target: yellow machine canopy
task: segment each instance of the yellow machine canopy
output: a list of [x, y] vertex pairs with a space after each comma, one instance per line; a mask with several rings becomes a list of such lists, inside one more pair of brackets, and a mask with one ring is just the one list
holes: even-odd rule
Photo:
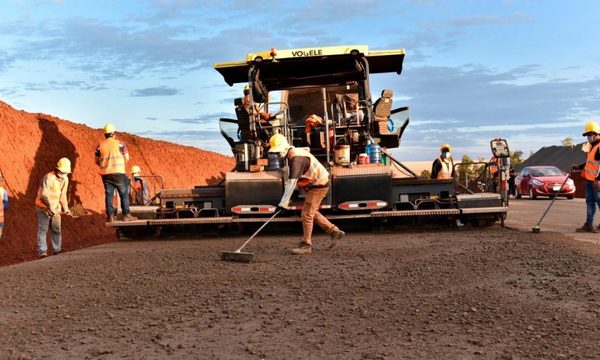
[[268, 51], [248, 54], [245, 61], [217, 63], [213, 66], [224, 78], [229, 85], [248, 82], [255, 78], [259, 78], [263, 85], [270, 90], [275, 90], [307, 85], [341, 85], [351, 81], [363, 81], [372, 73], [401, 73], [405, 53], [404, 49], [370, 51], [366, 45], [343, 46], [304, 48], [280, 50], [274, 49]]

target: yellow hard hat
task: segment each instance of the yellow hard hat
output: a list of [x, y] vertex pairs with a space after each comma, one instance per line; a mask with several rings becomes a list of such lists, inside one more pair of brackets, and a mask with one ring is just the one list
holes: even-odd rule
[[245, 85], [243, 89], [245, 91], [249, 91], [250, 89], [250, 85]]
[[290, 146], [286, 138], [281, 134], [275, 134], [270, 138], [269, 143], [270, 149], [269, 147], [269, 152], [272, 153], [280, 153], [288, 149]]
[[104, 134], [108, 134], [113, 133], [115, 132], [115, 128], [113, 124], [109, 123], [107, 123], [104, 127]]
[[443, 151], [444, 149], [448, 149], [448, 151], [452, 151], [452, 149], [451, 145], [447, 144], [442, 144], [440, 148], [440, 151]]
[[65, 157], [62, 157], [58, 162], [56, 168], [57, 169], [61, 172], [67, 174], [71, 173], [71, 163], [69, 159]]
[[585, 136], [589, 135], [587, 134], [594, 132], [592, 133], [600, 134], [600, 126], [597, 122], [593, 121], [592, 121], [585, 123], [584, 131], [582, 135]]
[[141, 171], [140, 167], [136, 165], [134, 165], [133, 167], [132, 165], [131, 172], [132, 173], [140, 173]]

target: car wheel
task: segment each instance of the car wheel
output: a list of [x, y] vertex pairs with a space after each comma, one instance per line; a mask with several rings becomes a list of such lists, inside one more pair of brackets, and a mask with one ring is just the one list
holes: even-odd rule
[[537, 195], [535, 194], [532, 186], [530, 186], [529, 189], [529, 195], [530, 199], [534, 200], [537, 199]]

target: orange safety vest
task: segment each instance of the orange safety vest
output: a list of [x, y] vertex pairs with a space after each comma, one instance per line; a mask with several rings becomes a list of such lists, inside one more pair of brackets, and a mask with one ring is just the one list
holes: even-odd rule
[[133, 182], [130, 186], [131, 198], [131, 203], [144, 205], [148, 197], [148, 195], [144, 188], [144, 180], [140, 178], [133, 178]]
[[4, 224], [4, 195], [6, 192], [6, 190], [2, 187], [0, 185], [0, 226], [1, 228]]
[[298, 180], [298, 186], [305, 190], [311, 187], [316, 186], [326, 186], [329, 182], [329, 174], [325, 167], [308, 151], [304, 149], [298, 148], [291, 148], [288, 155], [289, 159], [292, 159], [296, 156], [302, 156], [310, 158], [310, 164], [308, 169]]
[[499, 170], [499, 162], [502, 160], [499, 158], [494, 158], [493, 156], [491, 160], [490, 158], [489, 173], [491, 178], [494, 178], [498, 172]]
[[448, 159], [451, 161], [447, 162], [443, 160], [441, 156], [437, 159], [439, 159], [441, 164], [441, 168], [437, 175], [437, 179], [448, 179], [452, 178], [452, 169], [454, 164], [452, 159]]
[[595, 154], [597, 153], [600, 146], [600, 142], [595, 145], [592, 148], [588, 153], [586, 162], [582, 173], [580, 175], [589, 181], [594, 181], [599, 173], [600, 167], [600, 162], [595, 159]]
[[56, 210], [55, 204], [59, 206], [60, 200], [62, 192], [62, 183], [53, 171], [45, 175], [42, 179], [36, 198], [35, 205], [42, 209], [48, 209], [47, 205], [41, 200], [41, 197], [44, 192], [44, 184], [48, 177], [50, 186], [46, 190], [45, 194], [52, 208], [51, 210]]
[[101, 175], [112, 174], [125, 174], [125, 158], [120, 149], [120, 142], [112, 137], [106, 139], [101, 143], [99, 147], [100, 153], [100, 171]]

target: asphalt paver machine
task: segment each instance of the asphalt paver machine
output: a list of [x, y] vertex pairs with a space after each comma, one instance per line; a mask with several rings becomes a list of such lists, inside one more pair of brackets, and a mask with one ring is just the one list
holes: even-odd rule
[[[249, 95], [233, 100], [236, 117], [219, 119], [221, 133], [230, 146], [236, 161], [235, 168], [225, 174], [223, 181], [215, 186], [200, 186], [188, 189], [163, 189], [159, 195], [160, 204], [151, 215], [137, 221], [106, 223], [122, 231], [141, 227], [162, 228], [167, 226], [240, 224], [254, 222], [263, 222], [274, 214], [288, 176], [285, 160], [268, 153], [268, 139], [275, 133], [283, 134], [293, 146], [306, 148], [322, 162], [330, 172], [330, 192], [321, 206], [321, 212], [332, 221], [349, 219], [359, 221], [423, 220], [427, 219], [485, 226], [505, 218], [508, 207], [504, 166], [496, 189], [479, 192], [457, 186], [457, 179], [423, 179], [392, 155], [389, 150], [400, 147], [402, 136], [409, 123], [409, 107], [403, 106], [395, 107], [392, 89], [382, 89], [376, 98], [372, 97], [370, 75], [380, 73], [402, 73], [405, 50], [370, 50], [366, 45], [351, 45], [283, 50], [271, 49], [265, 52], [249, 53], [243, 61], [218, 63], [214, 66], [228, 85], [245, 84]], [[297, 222], [305, 195], [298, 191], [289, 210], [275, 218], [273, 222]], [[495, 157], [508, 158], [508, 146], [504, 139], [494, 139], [490, 145]]]

